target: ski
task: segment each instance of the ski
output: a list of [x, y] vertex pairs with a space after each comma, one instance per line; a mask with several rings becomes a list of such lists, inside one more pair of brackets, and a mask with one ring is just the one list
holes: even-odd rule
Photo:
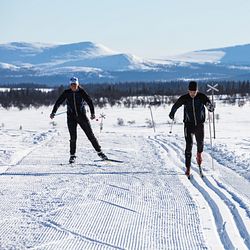
[[190, 180], [191, 176], [190, 169], [190, 167], [186, 167], [185, 175], [186, 175], [189, 180]]
[[66, 166], [71, 166], [80, 165], [75, 163], [77, 162], [72, 163], [68, 162], [67, 163], [63, 163], [57, 164], [55, 165]]
[[[93, 161], [96, 162], [111, 162], [120, 163], [124, 163], [124, 161], [113, 159], [97, 159]], [[64, 166], [64, 165], [66, 166], [70, 166], [81, 165], [80, 163], [76, 163], [76, 161], [72, 162], [64, 163], [61, 163], [57, 165]]]
[[199, 169], [199, 173], [202, 179], [204, 176], [201, 165], [198, 165]]
[[123, 163], [123, 161], [113, 159], [107, 158], [109, 159], [102, 159], [94, 160], [94, 162], [110, 162]]

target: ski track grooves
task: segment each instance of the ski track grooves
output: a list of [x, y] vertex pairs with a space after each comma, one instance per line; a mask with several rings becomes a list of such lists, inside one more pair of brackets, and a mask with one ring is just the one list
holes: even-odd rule
[[[43, 152], [47, 156], [41, 159], [41, 148], [26, 157], [18, 164], [1, 176], [2, 188], [6, 182], [6, 190], [2, 189], [0, 197], [0, 207], [5, 207], [1, 215], [6, 219], [5, 214], [13, 215], [17, 212], [18, 223], [14, 220], [7, 220], [0, 224], [0, 249], [44, 249], [48, 250], [61, 249], [153, 249], [207, 249], [199, 222], [198, 211], [191, 197], [186, 190], [182, 190], [183, 186], [171, 168], [166, 174], [163, 161], [157, 162], [155, 152], [151, 152], [152, 148], [147, 139], [138, 137], [124, 138], [125, 143], [135, 143], [135, 151], [126, 156], [129, 163], [123, 164], [100, 164], [101, 169], [95, 164], [76, 165], [72, 167], [54, 164], [66, 159], [63, 149], [59, 147], [56, 158], [52, 151], [54, 144], [58, 145], [66, 139], [59, 137], [43, 147]], [[82, 160], [89, 162], [88, 158], [95, 155], [83, 155]], [[1, 243], [1, 237], [5, 238], [5, 242]], [[141, 152], [145, 154], [145, 158], [141, 156]], [[10, 208], [7, 212], [6, 206]]]
[[249, 208], [242, 199], [237, 196], [237, 195], [230, 191], [220, 182], [213, 177], [214, 181], [216, 182], [219, 187], [223, 189], [231, 195], [232, 197], [240, 206], [241, 207], [245, 210], [248, 217], [250, 218], [250, 212]]
[[[223, 217], [219, 210], [219, 209], [215, 201], [207, 191], [192, 177], [191, 182], [196, 189], [200, 192], [208, 203], [212, 211], [217, 229], [219, 235], [222, 243], [225, 249], [236, 249], [232, 243], [225, 227], [227, 222], [223, 222]], [[226, 205], [230, 211], [232, 215], [234, 221], [237, 226], [238, 231], [244, 242], [247, 248], [250, 249], [250, 237], [247, 229], [236, 207], [230, 199], [222, 192], [212, 184], [206, 176], [203, 179], [203, 183], [219, 197]], [[175, 151], [178, 156], [181, 156], [183, 149], [182, 149], [174, 143], [170, 142], [165, 139], [157, 138], [160, 136], [155, 136], [155, 138], [148, 138], [158, 144], [168, 153], [169, 151], [168, 147], [171, 147]], [[246, 206], [242, 206], [243, 202], [239, 199], [233, 197], [238, 197], [232, 192], [230, 192], [224, 187], [224, 190], [229, 193], [232, 197], [242, 208], [246, 210], [249, 217], [249, 212], [246, 208]], [[219, 184], [218, 186], [218, 181], [216, 181], [215, 177], [212, 177], [219, 188], [223, 188]], [[184, 162], [184, 157], [180, 157], [183, 159], [180, 161]], [[198, 168], [196, 168], [194, 172], [198, 172]]]
[[[51, 152], [54, 145], [66, 140], [59, 137], [49, 144], [43, 144], [43, 151], [48, 157], [41, 159], [39, 146], [31, 155], [25, 156], [18, 164], [0, 176], [3, 184], [9, 185], [6, 189], [2, 189], [0, 197], [3, 207], [13, 208], [12, 215], [17, 211], [17, 219], [10, 220], [7, 209], [0, 215], [7, 219], [0, 223], [0, 249], [1, 245], [1, 237], [7, 237], [10, 249], [22, 249], [26, 248], [51, 250], [58, 249], [133, 249], [207, 249], [200, 221], [198, 209], [191, 194], [179, 178], [187, 178], [182, 174], [176, 173], [176, 166], [183, 165], [182, 148], [175, 142], [170, 142], [162, 138], [148, 138], [135, 136], [131, 138], [124, 138], [124, 142], [130, 139], [128, 143], [134, 143], [135, 150], [123, 155], [129, 163], [121, 164], [93, 164], [87, 159], [93, 155], [82, 155], [86, 164], [76, 164], [72, 167], [61, 165], [56, 163], [66, 159], [63, 149], [59, 147], [56, 159]], [[207, 202], [212, 212], [218, 234], [215, 232], [217, 242], [226, 249], [234, 249], [234, 243], [227, 231], [227, 225], [216, 203], [218, 199], [227, 206], [232, 214], [232, 219], [239, 228], [239, 235], [245, 239], [245, 245], [249, 247], [249, 235], [242, 219], [234, 203], [238, 202], [244, 210], [244, 207], [235, 194], [233, 202], [223, 193], [230, 192], [217, 184], [218, 188], [214, 185], [217, 181], [211, 178], [203, 180], [195, 177], [189, 184], [198, 190]], [[159, 153], [165, 156], [166, 152], [170, 154], [174, 164], [166, 168], [164, 158], [159, 157]], [[15, 205], [15, 199], [8, 199], [13, 194], [21, 204]], [[16, 194], [20, 187], [20, 195]], [[14, 236], [14, 242], [10, 241]], [[140, 156], [145, 153], [145, 157]], [[215, 195], [220, 198], [215, 199]], [[6, 226], [9, 222], [10, 226]]]
[[[39, 144], [38, 146], [34, 146], [29, 150], [30, 151], [26, 153], [19, 159], [14, 163], [1, 165], [2, 166], [6, 166], [7, 168], [2, 172], [0, 172], [0, 176], [8, 172], [11, 168], [21, 164], [24, 159], [28, 157], [32, 153], [40, 148], [43, 148], [41, 147], [45, 146], [51, 142], [55, 137], [57, 131], [55, 129], [53, 132], [52, 130], [52, 135], [49, 139], [45, 140], [40, 143]], [[47, 131], [46, 131], [47, 133], [49, 132]]]
[[49, 227], [55, 228], [56, 230], [61, 231], [68, 234], [78, 238], [85, 241], [86, 240], [90, 241], [91, 242], [96, 243], [113, 248], [114, 249], [118, 249], [122, 250], [124, 249], [107, 243], [96, 240], [90, 238], [79, 234], [75, 232], [74, 232], [62, 227], [56, 223], [52, 221], [48, 221], [46, 222], [41, 222], [44, 226]]
[[219, 189], [212, 185], [212, 184], [205, 176], [204, 181], [208, 187], [209, 187], [224, 201], [230, 210], [233, 216], [233, 217], [238, 229], [241, 236], [244, 240], [244, 242], [248, 248], [249, 250], [250, 248], [250, 236], [247, 229], [244, 224], [242, 219], [236, 207]]
[[204, 198], [205, 198], [212, 210], [216, 225], [218, 234], [219, 234], [220, 238], [225, 249], [235, 249], [225, 228], [225, 224], [223, 221], [223, 219], [219, 209], [215, 202], [210, 196], [208, 192], [202, 187], [193, 179], [191, 181], [194, 186], [201, 192]]

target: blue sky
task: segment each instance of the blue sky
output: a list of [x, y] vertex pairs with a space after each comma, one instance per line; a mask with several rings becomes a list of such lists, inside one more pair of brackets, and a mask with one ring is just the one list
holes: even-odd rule
[[15, 41], [51, 43], [69, 43], [85, 41], [89, 41], [102, 44], [114, 50], [127, 53], [131, 53], [141, 57], [150, 58], [163, 58], [168, 55], [173, 55], [195, 50], [215, 48], [250, 43], [250, 34], [249, 30], [250, 18], [250, 0], [134, 0], [21, 0], [0, 0], [0, 44]]

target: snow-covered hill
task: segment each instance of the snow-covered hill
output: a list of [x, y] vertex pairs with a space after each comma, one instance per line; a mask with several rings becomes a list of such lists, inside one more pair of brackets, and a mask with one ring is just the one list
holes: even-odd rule
[[0, 61], [6, 63], [21, 66], [28, 64], [44, 69], [46, 71], [47, 67], [55, 67], [59, 68], [66, 67], [90, 67], [108, 70], [116, 70], [133, 69], [133, 67], [138, 68], [140, 64], [143, 64], [143, 60], [132, 55], [115, 52], [107, 48], [102, 45], [89, 42], [83, 42], [79, 43], [58, 45], [34, 44], [24, 43], [12, 43], [0, 45]]
[[199, 80], [208, 79], [249, 79], [250, 69], [250, 45], [245, 45], [223, 48], [190, 52], [185, 54], [169, 57], [164, 60], [152, 60], [140, 58], [134, 55], [114, 51], [100, 44], [96, 44], [91, 42], [84, 42], [69, 44], [54, 45], [50, 44], [32, 43], [13, 42], [6, 44], [0, 44], [0, 84], [9, 83], [32, 82], [36, 83], [61, 84], [73, 74], [78, 76], [84, 82], [111, 82], [134, 81], [168, 80], [185, 79], [195, 79]]
[[232, 65], [250, 66], [250, 44], [245, 44], [247, 45], [241, 45], [228, 47], [224, 48], [220, 48], [205, 50], [195, 51], [175, 56], [169, 57], [168, 56], [167, 60], [179, 61], [193, 63], [191, 62], [200, 63], [214, 63], [218, 64], [219, 63], [223, 64]]

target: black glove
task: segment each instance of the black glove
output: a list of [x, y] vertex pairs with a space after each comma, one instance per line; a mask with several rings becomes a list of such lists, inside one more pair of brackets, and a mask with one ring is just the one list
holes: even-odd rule
[[173, 120], [174, 118], [174, 116], [171, 112], [169, 115], [169, 118]]
[[215, 107], [214, 106], [212, 103], [207, 103], [206, 106], [209, 112], [214, 112]]
[[53, 113], [52, 114], [51, 112], [50, 117], [52, 120], [55, 116], [55, 114]]

